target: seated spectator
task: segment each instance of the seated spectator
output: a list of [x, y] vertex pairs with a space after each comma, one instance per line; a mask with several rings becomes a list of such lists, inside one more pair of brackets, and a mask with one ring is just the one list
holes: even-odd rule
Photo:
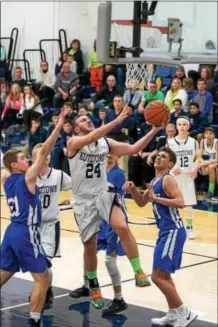
[[99, 127], [101, 126], [104, 125], [104, 121], [107, 114], [107, 109], [105, 108], [100, 108], [99, 111], [99, 118], [98, 123], [94, 126]]
[[182, 84], [180, 79], [176, 78], [175, 77], [172, 81], [170, 90], [167, 93], [165, 98], [165, 102], [168, 106], [170, 110], [172, 110], [174, 109], [173, 100], [176, 99], [180, 99], [182, 102], [182, 106], [183, 110], [187, 111], [188, 100], [188, 96], [185, 90], [182, 89]]
[[168, 86], [167, 91], [170, 90], [170, 87], [174, 79], [175, 78], [179, 79], [181, 81], [181, 85], [183, 85], [183, 81], [186, 77], [185, 70], [183, 66], [178, 66], [176, 69], [176, 76], [174, 77], [173, 78], [169, 84], [169, 88]]
[[47, 137], [47, 132], [42, 126], [41, 128], [41, 123], [40, 119], [33, 118], [31, 121], [31, 126], [29, 140], [28, 144], [29, 146], [29, 153], [32, 157], [32, 152], [35, 145], [45, 142], [45, 141]]
[[165, 102], [164, 101], [164, 97], [165, 97], [163, 92], [157, 90], [157, 86], [155, 81], [150, 81], [149, 85], [149, 89], [144, 92], [144, 96], [143, 96], [142, 100], [139, 105], [139, 110], [143, 112], [144, 114], [144, 109], [145, 107], [149, 102], [157, 100]]
[[[128, 117], [128, 118], [124, 120], [121, 124], [112, 129], [107, 136], [117, 141], [124, 142], [128, 142], [128, 134], [131, 129], [135, 128], [135, 123], [133, 117]], [[122, 96], [118, 95], [117, 94], [114, 98], [113, 103], [113, 108], [108, 109], [105, 119], [104, 123], [106, 124], [116, 119], [119, 114], [120, 114], [124, 107], [124, 102]]]
[[18, 114], [18, 117], [23, 119], [26, 126], [27, 130], [29, 130], [31, 126], [31, 122], [33, 118], [39, 119], [43, 114], [43, 111], [41, 105], [39, 104], [39, 100], [38, 96], [36, 96], [29, 85], [25, 85], [27, 86], [24, 86], [23, 101], [22, 106]]
[[22, 76], [23, 72], [21, 67], [17, 67], [15, 68], [14, 77], [14, 81], [13, 79], [12, 83], [15, 83], [19, 85], [22, 91], [23, 87], [27, 84], [27, 82]]
[[196, 102], [192, 102], [190, 105], [190, 109], [188, 115], [188, 117], [190, 121], [190, 125], [189, 134], [191, 137], [195, 137], [198, 141], [200, 141], [203, 135], [200, 133], [203, 133], [204, 128], [210, 125], [208, 118], [209, 117], [202, 118], [201, 115], [199, 104]]
[[66, 120], [64, 123], [63, 127], [62, 138], [62, 148], [64, 156], [63, 161], [62, 167], [63, 171], [69, 175], [70, 175], [69, 162], [68, 163], [67, 150], [67, 142], [72, 136], [73, 135], [72, 130], [72, 124], [70, 120]]
[[60, 57], [58, 62], [55, 66], [55, 74], [56, 76], [60, 73], [62, 69], [63, 63], [67, 61], [67, 57], [68, 53], [66, 52], [64, 52], [61, 57]]
[[71, 102], [64, 102], [63, 107], [67, 109], [68, 109], [69, 113], [67, 117], [66, 115], [66, 120], [74, 121], [72, 120], [77, 116], [77, 112], [75, 111], [73, 111], [73, 107]]
[[[72, 95], [76, 93], [78, 85], [79, 85], [79, 80], [77, 79], [76, 81], [77, 74], [70, 71], [70, 67], [69, 63], [65, 62], [64, 63], [62, 68], [62, 72], [57, 75], [57, 78], [55, 84], [55, 88], [56, 92], [53, 98], [53, 107], [56, 108], [60, 108], [63, 102], [64, 101], [68, 99], [69, 95]], [[72, 83], [73, 79], [75, 81]]]
[[89, 61], [88, 66], [90, 73], [90, 84], [94, 87], [95, 87], [97, 93], [101, 88], [102, 86], [103, 72], [103, 68], [104, 64], [97, 59], [96, 44], [96, 39], [94, 42], [94, 51], [90, 53], [89, 57]]
[[190, 78], [184, 78], [183, 81], [183, 87], [186, 92], [188, 96], [188, 101], [191, 101], [192, 100], [194, 95], [196, 91], [196, 89], [195, 89], [193, 80]]
[[177, 99], [173, 100], [173, 102], [174, 108], [171, 113], [170, 123], [177, 125], [176, 124], [176, 120], [181, 116], [187, 116], [188, 113], [183, 110], [182, 109], [182, 101], [180, 99]]
[[78, 39], [74, 39], [71, 43], [70, 47], [72, 48], [68, 49], [68, 54], [73, 56], [75, 61], [77, 64], [77, 74], [82, 74], [84, 68], [83, 53], [81, 49], [81, 45], [79, 40]]
[[157, 140], [156, 149], [150, 153], [148, 157], [147, 158], [147, 164], [150, 166], [154, 164], [155, 158], [157, 153], [160, 148], [166, 146], [168, 140], [176, 136], [176, 127], [174, 124], [170, 123], [168, 123], [165, 128], [165, 131], [166, 135], [160, 136]]
[[81, 106], [79, 107], [77, 115], [79, 116], [83, 115], [88, 116], [91, 121], [93, 121], [93, 117], [88, 111], [88, 109], [86, 105], [82, 104], [83, 105], [79, 105]]
[[67, 57], [66, 63], [67, 61], [70, 65], [70, 71], [74, 73], [77, 73], [77, 63], [75, 61], [73, 56], [68, 54]]
[[89, 109], [93, 110], [93, 115], [95, 122], [98, 122], [98, 112], [100, 107], [111, 108], [113, 105], [113, 100], [115, 95], [122, 95], [122, 91], [118, 85], [117, 87], [116, 80], [116, 79], [114, 75], [109, 75], [107, 79], [107, 84], [100, 89], [93, 98], [89, 105]]
[[210, 124], [212, 121], [212, 108], [213, 98], [210, 92], [206, 91], [207, 85], [205, 80], [203, 79], [199, 79], [197, 85], [197, 90], [193, 97], [193, 102], [197, 102], [199, 105], [201, 114], [201, 118], [203, 119], [207, 117], [208, 117]]
[[[204, 129], [204, 138], [201, 140], [200, 145], [199, 156], [197, 160], [197, 163], [201, 163], [206, 161], [210, 161], [216, 158], [216, 153], [218, 149], [218, 142], [216, 138], [215, 137], [215, 131], [212, 127], [208, 127]], [[208, 166], [202, 167], [199, 172], [203, 175], [208, 175], [209, 177], [208, 193], [206, 198], [207, 200], [211, 200], [213, 198], [216, 184], [215, 185], [216, 179], [216, 163], [214, 164], [209, 164]]]
[[216, 86], [214, 81], [212, 77], [212, 72], [210, 67], [202, 67], [200, 73], [200, 77], [206, 81], [207, 89], [207, 91], [211, 93], [213, 97], [214, 98], [215, 98], [216, 92]]
[[108, 76], [111, 75], [115, 76], [115, 78], [117, 78], [116, 76], [116, 72], [115, 68], [111, 65], [106, 65], [108, 64], [104, 65], [103, 70], [103, 75], [102, 84], [103, 86], [106, 85]]
[[12, 84], [8, 97], [7, 96], [6, 101], [2, 114], [3, 126], [5, 130], [8, 126], [15, 124], [18, 124], [22, 122], [17, 118], [17, 114], [20, 110], [23, 104], [23, 95], [21, 92], [20, 86], [17, 84]]
[[[51, 157], [50, 166], [53, 168], [57, 169], [61, 169], [62, 168], [62, 164], [61, 160], [63, 156], [62, 143], [62, 132], [63, 132], [62, 130], [58, 138], [57, 139], [55, 144], [51, 151]], [[47, 138], [49, 137], [55, 128], [55, 127], [58, 123], [60, 115], [60, 113], [61, 112], [57, 111], [53, 113], [52, 120], [53, 124], [49, 126], [47, 134]]]
[[36, 86], [36, 91], [35, 91], [39, 96], [41, 98], [47, 98], [49, 101], [49, 103], [52, 103], [52, 99], [54, 95], [55, 76], [52, 71], [49, 70], [49, 66], [47, 61], [42, 61], [40, 64], [40, 69], [37, 77]]
[[132, 104], [130, 105], [134, 107], [132, 108], [138, 108], [139, 104], [141, 101], [142, 95], [140, 91], [137, 91], [137, 80], [133, 79], [130, 79], [128, 82], [128, 88], [125, 92], [123, 96], [124, 102], [124, 104]]
[[3, 109], [5, 105], [7, 96], [7, 84], [5, 80], [0, 80], [0, 102], [1, 100], [0, 105], [0, 109], [1, 115], [3, 110]]

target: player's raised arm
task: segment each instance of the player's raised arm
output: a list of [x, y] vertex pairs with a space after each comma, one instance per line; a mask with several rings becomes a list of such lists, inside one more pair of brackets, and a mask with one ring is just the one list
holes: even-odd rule
[[129, 144], [115, 141], [111, 139], [108, 139], [111, 151], [111, 154], [118, 156], [128, 155], [132, 155], [137, 153], [144, 149], [149, 143], [152, 139], [159, 131], [163, 129], [163, 126], [159, 127], [157, 127], [153, 126], [150, 132], [149, 132], [143, 137], [134, 144]]
[[138, 190], [133, 182], [129, 181], [127, 181], [124, 185], [123, 187], [124, 191], [131, 194], [134, 200], [139, 207], [143, 207], [150, 201], [149, 198], [147, 189], [142, 195]]
[[[128, 105], [126, 105], [120, 115], [113, 121], [98, 128], [92, 130], [88, 133], [81, 135], [79, 134], [70, 138], [67, 143], [68, 155], [69, 157], [73, 156], [75, 152], [85, 146], [95, 142], [102, 137], [106, 136], [110, 131], [118, 125], [122, 123], [130, 114], [130, 110], [128, 109]], [[75, 121], [74, 119], [74, 123], [73, 130], [74, 134], [77, 134], [77, 119], [83, 119], [79, 117], [77, 117]]]
[[164, 177], [163, 182], [163, 187], [164, 191], [169, 198], [167, 198], [159, 197], [155, 195], [153, 190], [153, 186], [151, 185], [148, 186], [148, 192], [150, 200], [168, 207], [179, 208], [184, 208], [185, 205], [184, 200], [182, 194], [174, 177], [170, 175], [168, 175]]
[[50, 152], [56, 141], [63, 126], [64, 121], [65, 117], [69, 112], [69, 110], [63, 109], [62, 110], [60, 116], [59, 121], [54, 130], [47, 140], [43, 144], [33, 165], [27, 170], [25, 178], [29, 189], [32, 193], [35, 193], [35, 189], [36, 181], [38, 175], [42, 169], [44, 165], [44, 160], [45, 162], [46, 158]]

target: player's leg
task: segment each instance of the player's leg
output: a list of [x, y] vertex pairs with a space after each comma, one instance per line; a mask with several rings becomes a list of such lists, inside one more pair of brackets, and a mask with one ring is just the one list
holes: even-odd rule
[[127, 309], [127, 305], [123, 298], [122, 293], [121, 280], [121, 276], [119, 270], [117, 266], [117, 255], [115, 251], [110, 254], [110, 255], [106, 254], [105, 260], [105, 264], [108, 271], [109, 275], [110, 276], [114, 291], [114, 298], [112, 302], [110, 302], [108, 306], [102, 311], [102, 315], [105, 316], [114, 315], [123, 311]]
[[124, 250], [129, 260], [134, 272], [136, 277], [137, 285], [140, 287], [150, 286], [150, 282], [146, 275], [144, 273], [141, 266], [140, 261], [137, 244], [135, 239], [132, 233], [129, 228], [124, 212], [124, 210], [120, 209], [123, 207], [119, 205], [113, 205], [110, 217], [110, 224], [111, 226], [119, 237], [121, 241]]
[[216, 182], [216, 171], [214, 167], [214, 165], [209, 165], [208, 169], [209, 181], [208, 189], [207, 200], [210, 201], [214, 195]]
[[193, 210], [192, 206], [186, 206], [184, 210], [185, 211], [186, 223], [187, 233], [187, 237], [190, 239], [195, 239], [195, 233], [193, 227]]
[[0, 270], [0, 289], [9, 279], [10, 281], [10, 277], [11, 279], [15, 273], [13, 272], [6, 271], [2, 270]]

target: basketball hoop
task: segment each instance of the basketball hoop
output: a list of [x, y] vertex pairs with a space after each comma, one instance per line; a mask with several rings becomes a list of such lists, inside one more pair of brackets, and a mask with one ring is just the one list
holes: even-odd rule
[[126, 84], [125, 82], [126, 87], [128, 87], [128, 83], [131, 79], [136, 81], [136, 86], [140, 91], [144, 91], [144, 89], [147, 89], [150, 81], [151, 81], [153, 73], [153, 65], [151, 64], [133, 63], [129, 63], [128, 65], [127, 63]]

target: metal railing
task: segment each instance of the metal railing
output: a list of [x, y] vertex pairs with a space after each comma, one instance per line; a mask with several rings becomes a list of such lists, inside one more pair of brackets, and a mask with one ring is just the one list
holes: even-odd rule
[[66, 30], [62, 29], [60, 29], [59, 32], [59, 38], [61, 46], [61, 55], [66, 51], [68, 47], [67, 38]]
[[63, 52], [62, 47], [62, 45], [60, 39], [42, 39], [41, 41], [40, 39], [39, 46], [40, 50], [45, 52], [46, 54], [47, 61], [49, 65], [50, 69], [54, 70], [55, 65], [58, 61]]
[[29, 62], [30, 66], [30, 71], [31, 79], [37, 79], [37, 76], [40, 69], [40, 62], [43, 61], [47, 61], [45, 51], [41, 49], [27, 49], [23, 51], [23, 59]]

